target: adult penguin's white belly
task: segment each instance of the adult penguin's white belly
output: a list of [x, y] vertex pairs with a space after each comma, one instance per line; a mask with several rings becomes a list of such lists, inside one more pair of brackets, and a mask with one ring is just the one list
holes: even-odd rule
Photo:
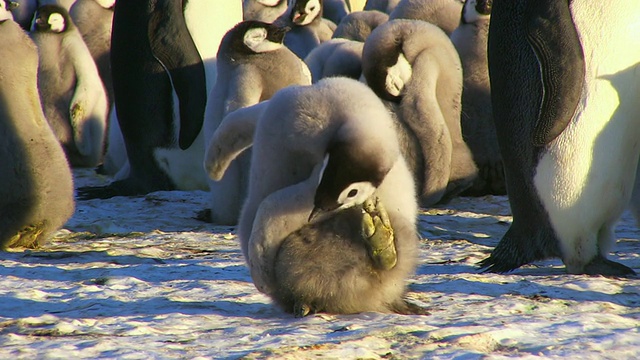
[[570, 6], [573, 18], [583, 49], [586, 67], [585, 82], [582, 97], [571, 123], [559, 136], [550, 143], [539, 161], [534, 181], [537, 191], [559, 240], [564, 262], [569, 272], [580, 271], [587, 261], [598, 254], [606, 255], [615, 240], [613, 228], [629, 199], [632, 189], [640, 148], [640, 1], [617, 0], [607, 2], [606, 10], [593, 1], [573, 0]]

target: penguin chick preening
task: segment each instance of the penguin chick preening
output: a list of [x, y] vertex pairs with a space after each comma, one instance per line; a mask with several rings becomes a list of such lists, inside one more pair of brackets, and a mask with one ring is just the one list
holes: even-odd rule
[[469, 187], [477, 175], [477, 169], [469, 149], [462, 137], [460, 122], [462, 79], [460, 59], [452, 43], [443, 31], [434, 25], [423, 21], [398, 19], [378, 26], [367, 39], [363, 51], [363, 74], [367, 83], [380, 98], [385, 99], [397, 118], [397, 125], [402, 151], [415, 176], [421, 206], [426, 207], [455, 196]]
[[56, 136], [62, 145], [72, 166], [83, 167], [92, 167], [97, 165], [102, 158], [108, 113], [107, 95], [95, 63], [87, 47], [65, 8], [57, 5], [46, 5], [38, 8], [34, 20], [31, 36], [39, 50], [38, 87], [45, 115]]
[[[281, 43], [288, 29], [257, 21], [245, 21], [240, 23], [226, 33], [220, 45], [217, 58], [218, 77], [215, 85], [208, 99], [204, 124], [205, 143], [209, 144], [214, 133], [226, 115], [238, 109], [249, 106], [268, 99], [281, 88], [292, 85], [310, 85], [311, 76], [307, 67], [302, 60]], [[250, 155], [248, 152], [231, 164], [224, 178], [219, 181], [209, 181], [210, 195], [210, 220], [216, 224], [233, 225], [237, 223], [241, 206], [245, 198], [248, 180]], [[210, 160], [215, 148], [209, 148], [205, 151], [204, 166], [206, 172], [211, 173]]]
[[459, 26], [452, 32], [450, 37], [460, 56], [463, 68], [463, 84], [461, 122], [463, 136], [471, 151], [479, 170], [479, 175], [472, 187], [465, 191], [464, 195], [480, 196], [489, 194], [500, 195], [506, 194], [503, 165], [493, 119], [487, 55], [487, 46], [492, 0], [467, 0], [463, 7]]
[[281, 27], [290, 27], [291, 29], [285, 37], [284, 44], [303, 60], [317, 45], [330, 40], [336, 27], [335, 23], [323, 18], [323, 0], [291, 0], [287, 10], [273, 23]]
[[[352, 78], [325, 78], [313, 86], [293, 86], [280, 90], [269, 102], [256, 105], [264, 108], [255, 126], [242, 126], [242, 132], [254, 132], [249, 193], [241, 214], [239, 232], [242, 250], [257, 288], [272, 297], [282, 308], [299, 316], [314, 312], [347, 313], [370, 311], [408, 313], [425, 313], [422, 309], [403, 300], [406, 289], [405, 280], [416, 269], [418, 236], [416, 227], [417, 207], [413, 178], [400, 152], [392, 119], [382, 103], [369, 88]], [[225, 119], [218, 131], [219, 145], [222, 150], [214, 161], [220, 165], [218, 177], [224, 172], [225, 165], [241, 151], [231, 136], [239, 128]]]
[[560, 256], [568, 273], [622, 276], [633, 274], [633, 269], [606, 258], [615, 241], [615, 225], [629, 201], [640, 154], [639, 98], [640, 88], [640, 2], [619, 0], [607, 2], [607, 11], [600, 11], [598, 4], [585, 0], [562, 1], [542, 0], [514, 1], [494, 0], [489, 31], [488, 55], [494, 119], [504, 166], [513, 222], [489, 257], [479, 264], [489, 272], [507, 272], [534, 261]]
[[26, 247], [31, 248], [36, 247], [44, 242], [70, 218], [74, 211], [73, 184], [72, 174], [61, 146], [56, 139], [43, 114], [37, 89], [38, 53], [35, 45], [19, 25], [12, 20], [0, 18], [0, 94], [0, 175], [0, 248]]

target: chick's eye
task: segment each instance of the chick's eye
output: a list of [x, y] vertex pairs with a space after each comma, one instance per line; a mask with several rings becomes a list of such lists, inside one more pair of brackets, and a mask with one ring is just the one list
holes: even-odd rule
[[347, 197], [350, 198], [355, 197], [357, 195], [358, 191], [356, 189], [352, 189], [348, 194]]

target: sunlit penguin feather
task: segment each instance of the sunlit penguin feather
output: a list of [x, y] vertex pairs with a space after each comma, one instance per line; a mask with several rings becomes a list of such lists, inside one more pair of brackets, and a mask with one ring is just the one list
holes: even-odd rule
[[[290, 85], [307, 85], [311, 83], [309, 71], [305, 63], [281, 43], [287, 30], [274, 25], [255, 21], [246, 21], [237, 25], [226, 34], [221, 43], [218, 54], [218, 76], [216, 84], [209, 97], [205, 117], [204, 131], [207, 144], [224, 117], [232, 111], [269, 99], [277, 90]], [[240, 213], [240, 208], [246, 196], [250, 155], [246, 154], [231, 165], [223, 179], [209, 182], [211, 219], [214, 223], [231, 225], [236, 224]], [[210, 157], [208, 149], [204, 161], [205, 170], [209, 173]]]
[[464, 2], [463, 0], [401, 0], [390, 14], [389, 19], [409, 19], [426, 21], [438, 26], [449, 35], [457, 28], [460, 20], [460, 15]]
[[70, 218], [74, 211], [73, 186], [72, 175], [64, 153], [45, 118], [40, 103], [37, 86], [38, 54], [35, 45], [19, 25], [2, 14], [4, 8], [0, 5], [0, 77], [0, 149], [0, 230], [0, 248], [21, 247], [33, 248], [43, 243]]
[[369, 11], [359, 11], [353, 12], [344, 17], [341, 22], [337, 25], [332, 37], [335, 38], [344, 38], [357, 41], [364, 42], [373, 29], [389, 20], [389, 16], [385, 13], [374, 10]]
[[321, 44], [314, 48], [305, 59], [305, 62], [309, 68], [314, 83], [323, 78], [328, 77], [342, 76], [356, 79], [360, 78], [362, 71], [362, 51], [364, 43], [341, 38], [339, 39], [332, 39]]
[[504, 176], [504, 172], [493, 119], [487, 57], [487, 44], [492, 0], [468, 0], [463, 7], [460, 24], [456, 30], [451, 34], [451, 39], [459, 54], [462, 62], [464, 79], [463, 84], [461, 120], [463, 136], [471, 151], [479, 170], [479, 175], [471, 188], [467, 190], [465, 194], [478, 196], [487, 194], [504, 195], [506, 191]]
[[56, 5], [46, 5], [38, 8], [31, 36], [38, 48], [40, 58], [38, 76], [39, 91], [45, 115], [53, 130], [63, 147], [72, 166], [85, 167], [96, 166], [102, 159], [103, 149], [108, 112], [107, 95], [101, 80], [95, 63], [83, 39], [64, 8]]
[[501, 272], [510, 271], [530, 262], [550, 257], [560, 257], [569, 273], [597, 274], [618, 276], [632, 274], [632, 269], [606, 258], [615, 241], [614, 227], [631, 196], [640, 150], [640, 36], [640, 2], [620, 0], [608, 1], [606, 11], [602, 11], [600, 4], [585, 0], [562, 1], [542, 0], [516, 1], [494, 0], [489, 33], [488, 51], [494, 119], [505, 169], [508, 194], [514, 221], [490, 256], [481, 265], [490, 271]]
[[269, 23], [271, 23], [286, 11], [287, 7], [287, 0], [243, 0], [242, 4], [243, 10], [243, 21], [252, 20]]
[[443, 31], [433, 24], [417, 20], [392, 20], [375, 29], [365, 43], [363, 54], [363, 74], [367, 83], [382, 99], [386, 100], [398, 119], [398, 129], [404, 154], [415, 175], [421, 206], [429, 206], [458, 194], [470, 186], [477, 174], [477, 170], [468, 147], [462, 138], [460, 122], [462, 79], [460, 59], [452, 43]]
[[109, 97], [109, 104], [113, 104], [113, 88], [111, 80], [110, 52], [111, 42], [111, 32], [113, 17], [113, 8], [116, 0], [77, 0], [71, 7], [69, 11], [70, 16], [73, 22], [76, 26], [87, 46], [97, 66], [99, 73]]
[[[352, 79], [344, 78], [329, 78], [307, 87], [294, 86], [280, 90], [270, 101], [258, 105], [259, 109], [251, 110], [260, 118], [240, 117], [242, 127], [248, 134], [255, 130], [252, 156], [249, 194], [241, 215], [239, 229], [242, 250], [248, 263], [256, 287], [269, 295], [287, 311], [303, 316], [311, 312], [350, 313], [368, 311], [408, 313], [422, 312], [402, 299], [406, 289], [405, 280], [415, 269], [417, 258], [416, 203], [413, 179], [400, 152], [392, 120], [382, 103], [368, 87]], [[376, 233], [388, 228], [380, 224], [385, 221], [394, 234], [390, 239], [398, 257], [386, 266], [378, 266], [367, 247], [367, 238], [362, 232], [369, 212], [363, 212], [362, 202], [376, 196], [387, 210], [388, 220], [374, 220]], [[228, 140], [231, 136], [219, 136], [221, 150], [214, 162], [221, 164], [217, 172], [220, 177], [226, 165], [247, 143], [238, 144]], [[237, 131], [239, 127], [229, 124], [226, 118], [218, 131]]]
[[393, 11], [400, 1], [401, 0], [367, 0], [363, 10], [367, 11], [371, 10], [375, 10], [383, 12], [389, 14]]

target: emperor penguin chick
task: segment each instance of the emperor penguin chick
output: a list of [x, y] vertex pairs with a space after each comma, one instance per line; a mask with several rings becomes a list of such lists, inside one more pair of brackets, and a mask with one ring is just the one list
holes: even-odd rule
[[242, 4], [243, 16], [243, 21], [252, 20], [269, 23], [271, 23], [286, 11], [287, 7], [287, 0], [243, 0]]
[[335, 23], [323, 18], [323, 0], [291, 0], [288, 9], [273, 23], [283, 27], [290, 27], [291, 29], [285, 37], [284, 44], [303, 60], [315, 47], [324, 42], [330, 40], [336, 27]]
[[380, 11], [389, 14], [393, 11], [400, 1], [401, 0], [367, 0], [363, 10], [367, 11], [374, 10]]
[[305, 59], [305, 62], [311, 72], [313, 82], [316, 82], [323, 78], [328, 77], [343, 76], [355, 79], [359, 79], [362, 72], [362, 50], [365, 43], [340, 38], [336, 38], [323, 43], [313, 49]]
[[113, 92], [113, 87], [111, 79], [110, 51], [111, 43], [111, 31], [113, 19], [115, 0], [76, 0], [69, 10], [70, 17], [79, 31], [97, 66], [101, 78], [107, 92], [109, 100], [109, 104], [113, 104], [114, 97]]
[[[406, 289], [405, 279], [416, 269], [418, 238], [416, 226], [417, 207], [413, 178], [401, 154], [392, 119], [382, 103], [368, 87], [352, 79], [338, 77], [324, 79], [311, 86], [295, 86], [282, 89], [268, 102], [254, 127], [247, 127], [248, 132], [254, 131], [249, 193], [240, 218], [239, 233], [242, 249], [256, 287], [270, 296], [285, 310], [300, 317], [313, 312], [350, 313], [369, 311], [407, 313], [425, 313], [422, 309], [403, 300]], [[221, 165], [220, 173], [224, 172], [224, 165], [241, 151], [228, 136], [218, 136], [222, 150], [215, 160]], [[238, 127], [224, 122], [218, 131]]]
[[[218, 78], [207, 102], [204, 126], [205, 140], [208, 145], [214, 133], [226, 115], [236, 110], [268, 99], [281, 88], [292, 85], [309, 85], [311, 81], [309, 70], [302, 60], [282, 44], [287, 29], [256, 21], [244, 21], [227, 32], [222, 41], [217, 56]], [[245, 199], [248, 179], [250, 154], [244, 154], [230, 166], [224, 178], [219, 181], [209, 181], [210, 195], [211, 221], [217, 224], [233, 225], [237, 223], [241, 205]], [[207, 148], [204, 161], [204, 169], [210, 173], [210, 153], [215, 150]]]
[[0, 248], [24, 247], [31, 248], [36, 247], [44, 242], [70, 218], [74, 211], [73, 184], [71, 172], [63, 151], [45, 118], [40, 103], [37, 86], [38, 54], [35, 45], [19, 25], [10, 19], [0, 18], [0, 90], [0, 186]]
[[619, 276], [634, 274], [634, 270], [606, 258], [615, 241], [614, 227], [630, 199], [640, 153], [640, 100], [640, 38], [637, 31], [640, 27], [640, 2], [619, 0], [607, 2], [607, 11], [602, 11], [597, 3], [586, 0], [561, 1], [543, 0], [494, 0], [489, 31], [488, 56], [494, 119], [505, 171], [506, 184], [513, 216], [513, 222], [489, 257], [480, 264], [489, 271], [500, 272], [511, 271], [525, 264], [551, 257], [561, 257], [568, 273]]
[[13, 20], [20, 24], [24, 30], [29, 31], [30, 29], [34, 14], [39, 6], [38, 0], [8, 0], [10, 1], [2, 0], [8, 4], [9, 4], [10, 10], [13, 16]]
[[363, 75], [367, 83], [379, 97], [387, 101], [387, 105], [396, 116], [401, 148], [415, 176], [421, 206], [427, 207], [457, 195], [469, 187], [477, 175], [477, 169], [469, 149], [462, 137], [460, 121], [462, 78], [460, 59], [452, 43], [443, 31], [434, 25], [423, 21], [398, 19], [390, 21], [376, 28], [366, 41], [363, 51]]
[[45, 115], [55, 134], [62, 145], [72, 166], [83, 167], [92, 167], [101, 162], [108, 114], [107, 96], [95, 63], [83, 39], [64, 8], [56, 5], [44, 5], [37, 10], [31, 35], [38, 48], [40, 61], [38, 71], [38, 87]]
[[449, 35], [458, 27], [461, 13], [464, 1], [462, 0], [401, 0], [389, 15], [390, 20], [397, 19], [407, 19], [427, 21], [439, 27]]
[[359, 11], [353, 12], [344, 17], [341, 22], [337, 25], [332, 37], [335, 38], [344, 38], [357, 41], [364, 42], [373, 29], [389, 20], [389, 16], [385, 13], [375, 10], [369, 11]]
[[463, 84], [461, 122], [463, 136], [471, 151], [475, 162], [479, 169], [479, 175], [472, 187], [465, 191], [466, 195], [482, 196], [487, 194], [502, 195], [506, 194], [504, 172], [493, 117], [488, 69], [487, 50], [487, 43], [492, 0], [467, 0], [463, 8], [460, 24], [450, 37], [460, 56], [463, 69]]

